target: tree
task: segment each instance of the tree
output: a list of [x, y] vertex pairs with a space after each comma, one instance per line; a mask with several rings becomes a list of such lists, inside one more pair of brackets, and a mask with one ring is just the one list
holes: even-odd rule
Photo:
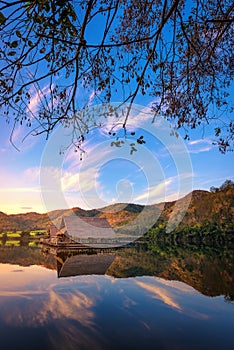
[[86, 111], [91, 102], [101, 103], [116, 100], [130, 103], [121, 127], [126, 130], [131, 107], [140, 95], [152, 96], [152, 107], [155, 119], [159, 114], [174, 122], [178, 128], [186, 128], [185, 138], [190, 137], [187, 129], [214, 122], [214, 131], [220, 151], [224, 152], [233, 145], [234, 125], [232, 117], [233, 105], [230, 95], [234, 71], [234, 50], [233, 40], [234, 4], [232, 0], [196, 0], [192, 2], [187, 0], [77, 0], [71, 1], [43, 0], [15, 1], [0, 1], [0, 36], [1, 40], [0, 57], [0, 106], [2, 115], [8, 120], [14, 120], [14, 126], [25, 123], [37, 134], [44, 133], [48, 136], [57, 125], [72, 126], [74, 131], [74, 140], [78, 146], [84, 141], [85, 133], [99, 122]]
[[220, 187], [221, 192], [223, 190], [234, 189], [234, 182], [231, 180], [226, 180]]
[[233, 181], [229, 179], [230, 180], [226, 179], [228, 180], [225, 180], [223, 184], [218, 188], [219, 187], [213, 187], [215, 186], [210, 187], [210, 192], [213, 193], [218, 193], [218, 192], [227, 190], [232, 189], [234, 188], [234, 183]]

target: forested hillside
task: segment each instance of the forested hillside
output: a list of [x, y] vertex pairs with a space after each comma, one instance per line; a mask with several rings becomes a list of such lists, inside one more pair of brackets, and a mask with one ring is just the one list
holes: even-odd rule
[[[234, 223], [234, 183], [228, 179], [220, 188], [212, 187], [210, 191], [195, 190], [187, 196], [177, 201], [177, 208], [175, 212], [174, 207], [176, 202], [170, 202], [152, 205], [146, 207], [135, 204], [117, 204], [106, 207], [99, 210], [96, 209], [88, 211], [78, 208], [58, 210], [43, 214], [33, 213], [8, 215], [4, 213], [0, 212], [0, 232], [24, 230], [47, 229], [51, 222], [51, 217], [59, 227], [61, 220], [64, 215], [70, 215], [74, 213], [79, 216], [87, 216], [106, 217], [112, 227], [118, 228], [119, 232], [124, 231], [126, 223], [130, 223], [139, 216], [144, 208], [144, 212], [143, 221], [149, 217], [155, 217], [155, 224], [153, 230], [154, 234], [156, 229], [160, 234], [164, 234], [166, 225], [174, 210], [173, 219], [175, 223], [175, 232], [179, 235], [181, 231], [194, 232], [199, 229], [200, 231], [205, 230], [210, 232], [220, 230], [230, 235], [234, 235], [233, 231]], [[183, 202], [189, 198], [190, 202], [188, 209], [185, 213], [183, 207]], [[137, 230], [133, 224], [132, 231]], [[160, 209], [162, 211], [159, 217]]]

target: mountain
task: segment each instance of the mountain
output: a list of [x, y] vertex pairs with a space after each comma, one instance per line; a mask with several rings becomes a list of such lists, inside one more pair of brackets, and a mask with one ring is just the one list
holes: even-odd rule
[[[168, 202], [146, 206], [136, 204], [122, 203], [111, 205], [101, 209], [85, 210], [78, 208], [56, 210], [43, 214], [32, 212], [24, 214], [14, 214], [8, 215], [0, 211], [0, 232], [16, 230], [25, 230], [46, 229], [50, 226], [51, 219], [59, 226], [64, 215], [70, 215], [73, 213], [79, 216], [90, 216], [94, 217], [107, 218], [111, 226], [119, 229], [119, 231], [124, 230], [124, 226], [130, 222], [130, 229], [135, 232], [150, 219], [155, 218], [156, 225], [161, 225], [171, 221], [175, 227], [180, 223], [179, 227], [197, 226], [207, 224], [225, 225], [227, 223], [234, 223], [234, 183], [227, 181], [220, 188], [216, 188], [210, 192], [201, 190], [196, 190], [175, 202]], [[189, 202], [187, 210], [184, 209]]]

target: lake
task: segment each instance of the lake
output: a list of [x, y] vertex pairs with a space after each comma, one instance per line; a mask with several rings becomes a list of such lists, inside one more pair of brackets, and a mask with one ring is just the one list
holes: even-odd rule
[[0, 276], [1, 280], [0, 299], [0, 334], [1, 348], [5, 350], [16, 349], [62, 349], [66, 350], [73, 349], [166, 349], [171, 350], [198, 349], [234, 349], [234, 250], [223, 247], [218, 248], [186, 246], [156, 246], [150, 250], [144, 246], [120, 249], [113, 251], [85, 252], [77, 254], [74, 250], [67, 252], [37, 247], [14, 246], [0, 245]]

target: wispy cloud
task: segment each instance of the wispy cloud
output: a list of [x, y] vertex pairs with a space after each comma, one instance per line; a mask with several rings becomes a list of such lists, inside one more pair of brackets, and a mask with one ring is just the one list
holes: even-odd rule
[[9, 188], [1, 188], [0, 190], [0, 194], [1, 192], [4, 193], [40, 193], [40, 189], [39, 188], [31, 187], [13, 187]]
[[34, 87], [30, 91], [31, 96], [30, 101], [30, 102], [27, 107], [29, 112], [31, 113], [31, 117], [35, 116], [34, 115], [38, 110], [40, 106], [42, 100], [44, 100], [45, 96], [49, 95], [51, 91], [52, 88], [53, 90], [53, 85], [50, 90], [50, 87], [47, 83], [42, 89], [37, 91]]
[[162, 198], [164, 196], [165, 199], [166, 187], [173, 181], [169, 179], [168, 179], [154, 186], [149, 187], [146, 191], [134, 198], [134, 201], [137, 202], [145, 200], [151, 201], [157, 201], [159, 197], [160, 198]]
[[210, 138], [205, 138], [207, 139], [201, 139], [193, 140], [188, 142], [188, 150], [190, 154], [197, 154], [205, 152], [208, 152], [213, 148], [212, 141]]

